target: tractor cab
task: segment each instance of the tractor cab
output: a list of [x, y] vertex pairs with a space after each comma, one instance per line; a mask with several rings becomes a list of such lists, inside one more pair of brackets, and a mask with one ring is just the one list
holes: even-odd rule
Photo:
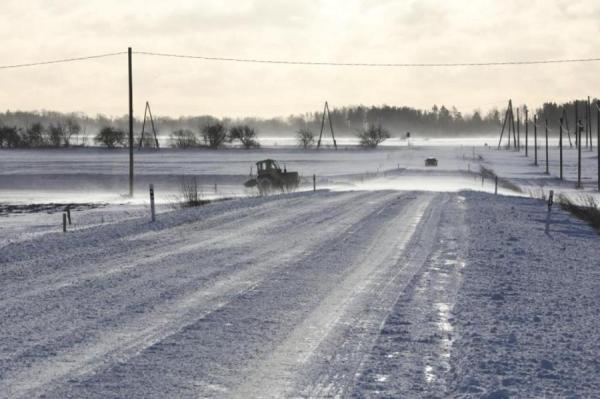
[[271, 159], [265, 159], [267, 160], [260, 161], [256, 163], [257, 169], [257, 174], [260, 175], [267, 173], [272, 173], [270, 172], [276, 171], [280, 172], [282, 170], [281, 169], [276, 161]]

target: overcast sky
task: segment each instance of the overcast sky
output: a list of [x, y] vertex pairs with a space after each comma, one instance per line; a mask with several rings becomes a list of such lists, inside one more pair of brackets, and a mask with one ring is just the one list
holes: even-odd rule
[[[319, 61], [401, 63], [472, 62], [600, 57], [600, 0], [500, 0], [454, 1], [276, 0], [234, 1], [184, 0], [155, 1], [145, 0], [0, 0], [0, 65], [88, 55], [127, 50], [164, 52], [208, 56]], [[456, 105], [463, 112], [505, 105], [507, 99], [535, 106], [546, 100], [559, 101], [576, 96], [599, 95], [600, 63], [554, 65], [439, 68], [358, 68], [248, 64], [165, 58], [134, 55], [134, 105], [136, 113], [142, 113], [147, 99], [156, 115], [282, 116], [320, 109], [326, 99], [332, 106], [389, 104], [429, 108], [434, 104]], [[0, 109], [52, 110], [121, 115], [127, 113], [127, 55], [58, 65], [0, 70]]]

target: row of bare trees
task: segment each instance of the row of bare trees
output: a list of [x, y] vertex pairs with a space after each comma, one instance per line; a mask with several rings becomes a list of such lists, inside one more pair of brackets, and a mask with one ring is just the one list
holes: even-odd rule
[[14, 126], [0, 126], [0, 148], [26, 148], [49, 147], [67, 147], [71, 146], [73, 138], [79, 135], [81, 131], [81, 127], [79, 123], [72, 119], [67, 119], [66, 121], [52, 123], [46, 126], [38, 122], [32, 124], [26, 128], [21, 128]]
[[[356, 133], [356, 135], [359, 140], [359, 146], [366, 148], [375, 148], [382, 142], [391, 137], [389, 131], [382, 127], [381, 124], [376, 125], [372, 124], [365, 129]], [[309, 128], [301, 128], [296, 135], [296, 139], [299, 146], [306, 150], [314, 146], [315, 144], [315, 135]]]
[[[187, 129], [180, 129], [173, 131], [170, 137], [172, 148], [203, 148], [218, 149], [229, 143], [239, 142], [244, 149], [259, 148], [258, 136], [255, 129], [247, 125], [235, 125], [229, 128], [220, 122], [205, 124], [198, 132]], [[80, 135], [81, 127], [77, 122], [69, 119], [64, 123], [55, 123], [45, 126], [40, 123], [35, 123], [25, 129], [14, 127], [0, 126], [0, 148], [29, 148], [52, 147], [70, 147], [73, 137]], [[108, 148], [116, 148], [126, 145], [127, 135], [125, 131], [113, 126], [104, 126], [94, 137], [94, 142]], [[389, 132], [380, 125], [369, 125], [365, 130], [357, 133], [361, 146], [368, 148], [374, 148], [391, 136]], [[298, 131], [296, 137], [299, 146], [305, 149], [311, 148], [316, 144], [315, 135], [309, 128], [303, 128]]]
[[204, 125], [200, 130], [199, 134], [189, 129], [179, 129], [173, 132], [170, 137], [172, 146], [176, 148], [182, 148], [205, 147], [212, 149], [217, 149], [222, 147], [227, 143], [239, 142], [246, 149], [256, 148], [261, 147], [256, 137], [258, 137], [256, 130], [247, 125], [237, 125], [227, 128], [222, 122], [217, 122]]

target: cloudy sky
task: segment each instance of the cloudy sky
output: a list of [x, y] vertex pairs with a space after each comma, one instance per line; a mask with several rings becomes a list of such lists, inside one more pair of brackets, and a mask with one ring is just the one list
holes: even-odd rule
[[[397, 63], [433, 63], [590, 58], [600, 58], [600, 2], [596, 0], [447, 0], [443, 1], [357, 0], [233, 0], [152, 0], [0, 0], [0, 65], [5, 65], [123, 51], [130, 45], [133, 50], [208, 56], [313, 61]], [[429, 108], [434, 104], [454, 105], [467, 114], [475, 108], [503, 107], [509, 97], [533, 107], [546, 100], [559, 101], [576, 96], [599, 95], [600, 62], [553, 65], [435, 68], [365, 68], [252, 64], [153, 57], [134, 53], [134, 97], [136, 113], [142, 113], [147, 99], [157, 115], [284, 116], [319, 109], [326, 99], [332, 106], [389, 104]], [[100, 113], [116, 116], [127, 113], [127, 55], [56, 65], [0, 70], [0, 109], [82, 111], [93, 115]]]

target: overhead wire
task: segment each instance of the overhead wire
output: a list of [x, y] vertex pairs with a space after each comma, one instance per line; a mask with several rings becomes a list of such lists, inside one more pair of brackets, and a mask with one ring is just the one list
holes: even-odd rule
[[[474, 67], [497, 66], [511, 66], [556, 64], [579, 63], [600, 62], [600, 58], [583, 58], [539, 60], [496, 61], [484, 62], [416, 63], [349, 62], [312, 61], [300, 60], [267, 59], [255, 58], [221, 57], [144, 51], [133, 51], [134, 54], [150, 56], [200, 60], [242, 63], [250, 63], [284, 65], [322, 66], [345, 67], [393, 67], [400, 68], [437, 67]], [[87, 56], [14, 64], [4, 65], [0, 65], [0, 69], [12, 69], [89, 60], [127, 54], [126, 50], [118, 52], [108, 53]]]
[[248, 58], [226, 57], [217, 57], [198, 55], [179, 54], [144, 51], [134, 51], [135, 54], [163, 57], [193, 59], [197, 59], [209, 61], [217, 61], [247, 63], [275, 64], [294, 65], [323, 66], [360, 67], [434, 67], [489, 66], [524, 65], [549, 64], [571, 63], [592, 62], [599, 62], [600, 58], [586, 58], [566, 59], [544, 60], [517, 61], [465, 62], [437, 63], [375, 63], [353, 62], [304, 61], [300, 60], [283, 60]]
[[65, 63], [95, 59], [115, 56], [120, 55], [127, 54], [126, 50], [121, 52], [107, 53], [87, 56], [59, 59], [42, 61], [26, 63], [7, 65], [0, 65], [0, 69], [12, 69], [30, 67], [46, 65], [54, 64]]

